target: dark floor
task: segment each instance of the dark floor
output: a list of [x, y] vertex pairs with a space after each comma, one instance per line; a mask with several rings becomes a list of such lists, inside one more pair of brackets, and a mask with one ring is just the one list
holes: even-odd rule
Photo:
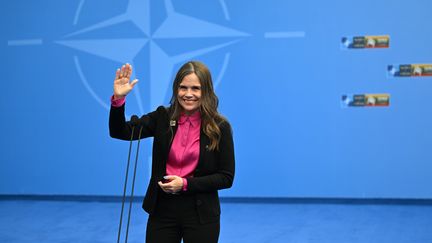
[[[224, 202], [222, 208], [220, 243], [261, 243], [265, 242], [278, 243], [358, 243], [432, 243], [432, 205], [364, 204], [314, 203], [235, 203]], [[121, 203], [113, 202], [84, 202], [29, 200], [10, 200], [0, 200], [0, 242], [10, 243], [61, 242], [81, 242], [85, 243], [116, 242]], [[128, 242], [144, 242], [147, 215], [141, 208], [141, 203], [136, 202], [134, 205]]]

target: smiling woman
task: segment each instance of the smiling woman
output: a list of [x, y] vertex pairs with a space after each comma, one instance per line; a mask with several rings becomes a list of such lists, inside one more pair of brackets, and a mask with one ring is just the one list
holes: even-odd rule
[[114, 82], [114, 94], [111, 99], [111, 106], [109, 123], [111, 136], [123, 140], [137, 139], [154, 136], [153, 145], [152, 172], [143, 205], [144, 210], [150, 214], [147, 225], [146, 242], [183, 242], [218, 242], [220, 223], [220, 207], [218, 195], [218, 190], [231, 187], [233, 183], [235, 167], [234, 156], [234, 148], [231, 127], [227, 120], [218, 111], [218, 98], [214, 92], [212, 78], [209, 70], [203, 63], [192, 61], [183, 65], [177, 73], [173, 85], [173, 91], [169, 108], [161, 106], [156, 110], [141, 117], [142, 134], [132, 128], [131, 122], [125, 120], [124, 110], [125, 98], [139, 80], [130, 81], [133, 66], [126, 64], [117, 70]]

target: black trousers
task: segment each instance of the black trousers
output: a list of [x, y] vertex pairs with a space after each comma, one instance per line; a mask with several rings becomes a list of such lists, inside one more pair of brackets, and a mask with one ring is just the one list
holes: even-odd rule
[[217, 243], [218, 241], [220, 229], [220, 223], [219, 221], [203, 224], [200, 223], [197, 212], [195, 198], [193, 195], [175, 195], [167, 194], [159, 190], [156, 210], [154, 214], [150, 215], [147, 223], [146, 242], [149, 243], [180, 243], [183, 238], [183, 243]]

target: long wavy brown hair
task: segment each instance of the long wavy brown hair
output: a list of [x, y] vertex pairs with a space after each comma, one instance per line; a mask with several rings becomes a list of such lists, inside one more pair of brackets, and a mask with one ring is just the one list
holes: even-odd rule
[[219, 126], [222, 122], [227, 120], [218, 112], [218, 98], [214, 91], [211, 74], [207, 66], [200, 62], [196, 61], [191, 61], [184, 64], [177, 73], [173, 83], [171, 100], [170, 102], [171, 106], [170, 108], [171, 112], [170, 119], [177, 121], [182, 111], [182, 108], [178, 101], [178, 93], [179, 85], [186, 76], [190, 74], [195, 73], [199, 79], [201, 87], [201, 94], [199, 110], [201, 114], [201, 125], [205, 134], [210, 138], [209, 150], [218, 150], [221, 133]]

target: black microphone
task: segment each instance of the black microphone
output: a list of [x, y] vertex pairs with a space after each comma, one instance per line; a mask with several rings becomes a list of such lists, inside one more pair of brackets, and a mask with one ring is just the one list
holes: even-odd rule
[[149, 117], [147, 116], [142, 116], [139, 120], [139, 124], [140, 126], [144, 126], [144, 127], [148, 126], [149, 122]]
[[120, 241], [120, 237], [123, 219], [123, 216], [124, 206], [126, 199], [126, 191], [129, 174], [129, 167], [132, 148], [132, 143], [134, 136], [136, 126], [137, 127], [141, 127], [139, 132], [138, 139], [138, 147], [136, 153], [134, 172], [132, 184], [132, 191], [130, 199], [129, 212], [127, 222], [126, 232], [126, 236], [125, 243], [128, 240], [129, 226], [131, 214], [133, 196], [135, 184], [135, 180], [137, 164], [138, 160], [138, 152], [140, 143], [142, 128], [140, 120], [137, 115], [132, 115], [129, 124], [133, 127], [132, 128], [129, 146], [128, 160], [127, 160], [125, 180], [124, 185], [123, 192], [122, 205], [121, 209], [119, 226], [117, 238], [117, 243], [121, 242]]
[[131, 126], [139, 126], [141, 122], [140, 121], [140, 120], [137, 115], [132, 115], [130, 121]]

